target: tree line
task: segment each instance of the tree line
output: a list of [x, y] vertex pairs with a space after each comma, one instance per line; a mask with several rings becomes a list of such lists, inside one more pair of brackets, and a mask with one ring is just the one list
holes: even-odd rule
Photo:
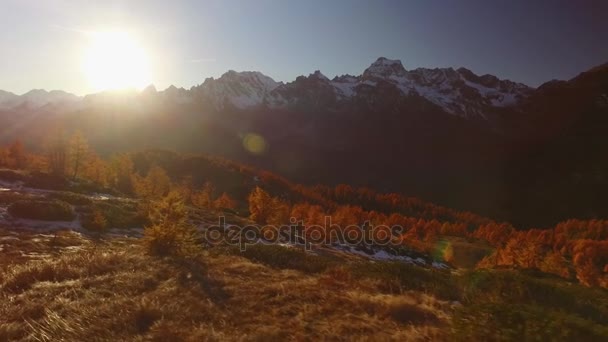
[[[460, 237], [472, 242], [481, 241], [493, 247], [494, 251], [479, 263], [477, 267], [510, 267], [536, 269], [568, 279], [575, 279], [588, 286], [608, 287], [608, 220], [568, 220], [550, 228], [519, 230], [508, 223], [495, 221], [469, 212], [455, 210], [396, 193], [379, 193], [372, 189], [341, 184], [336, 186], [319, 185], [309, 186], [293, 183], [276, 174], [224, 159], [204, 156], [165, 155], [165, 160], [156, 156], [121, 153], [102, 158], [90, 146], [82, 134], [75, 132], [70, 135], [55, 134], [36, 152], [28, 150], [19, 139], [0, 149], [0, 167], [22, 169], [72, 181], [88, 182], [98, 189], [112, 189], [140, 199], [142, 215], [149, 216], [155, 202], [175, 193], [186, 206], [216, 210], [232, 210], [247, 216], [258, 224], [290, 224], [290, 217], [303, 221], [307, 227], [314, 225], [324, 226], [326, 216], [330, 216], [333, 224], [342, 227], [367, 223], [377, 226], [399, 226], [404, 228], [400, 235], [394, 237], [395, 241], [405, 247], [428, 253], [434, 251], [439, 242], [449, 237]], [[95, 219], [103, 225], [103, 217], [94, 212]], [[447, 250], [444, 258], [449, 262], [451, 251]]]

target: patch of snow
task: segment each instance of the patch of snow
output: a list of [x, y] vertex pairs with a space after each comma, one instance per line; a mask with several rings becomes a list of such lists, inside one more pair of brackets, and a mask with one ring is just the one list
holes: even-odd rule
[[105, 235], [105, 236], [116, 237], [126, 237], [139, 238], [143, 237], [144, 233], [144, 229], [140, 227], [135, 227], [133, 228], [115, 228], [109, 229], [109, 230]]
[[374, 87], [378, 84], [376, 83], [378, 82], [367, 80], [361, 83], [361, 84], [370, 86]]
[[69, 229], [76, 232], [85, 230], [82, 226], [78, 217], [77, 217], [72, 221], [49, 221], [29, 219], [14, 218], [10, 219], [10, 223], [12, 227], [27, 228], [39, 229], [52, 230]]
[[449, 266], [443, 263], [439, 262], [433, 261], [431, 265], [432, 265], [432, 267], [439, 269], [449, 269]]
[[229, 103], [237, 108], [244, 109], [261, 105], [263, 104], [265, 99], [272, 90], [282, 84], [259, 72], [238, 72], [231, 70], [224, 74], [218, 79], [209, 78], [199, 87], [202, 91], [204, 96], [213, 102], [217, 109], [223, 109], [226, 103]]
[[115, 197], [111, 195], [107, 194], [99, 193], [94, 193], [89, 196], [87, 196], [91, 199], [95, 200], [99, 200], [106, 201], [104, 200], [114, 199]]
[[355, 95], [355, 88], [358, 84], [357, 80], [355, 78], [354, 80], [334, 81], [331, 82], [331, 85], [336, 89], [338, 94], [341, 95], [346, 98], [350, 98]]
[[368, 259], [380, 261], [398, 261], [413, 264], [416, 260], [408, 256], [404, 255], [393, 255], [382, 249], [373, 251], [371, 254], [364, 251], [359, 250], [349, 245], [339, 244], [334, 246], [341, 251], [352, 254], [358, 255], [364, 257]]
[[21, 189], [23, 185], [23, 182], [19, 181], [13, 182], [9, 182], [0, 180], [0, 187], [11, 190], [14, 190]]
[[0, 237], [0, 241], [18, 241], [21, 240], [17, 237], [13, 236], [2, 236], [4, 237]]

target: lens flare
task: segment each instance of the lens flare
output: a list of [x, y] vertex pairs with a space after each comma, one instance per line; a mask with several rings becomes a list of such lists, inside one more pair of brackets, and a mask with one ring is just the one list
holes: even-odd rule
[[244, 136], [243, 141], [243, 145], [246, 150], [253, 154], [260, 155], [265, 152], [267, 148], [267, 144], [264, 138], [257, 134], [249, 133]]

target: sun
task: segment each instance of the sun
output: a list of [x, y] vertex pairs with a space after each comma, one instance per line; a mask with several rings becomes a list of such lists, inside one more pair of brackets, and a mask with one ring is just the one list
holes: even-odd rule
[[97, 91], [108, 90], [137, 89], [142, 89], [151, 83], [151, 76], [148, 56], [143, 48], [136, 39], [127, 32], [123, 31], [106, 31], [104, 32], [93, 32], [89, 34], [90, 38], [90, 42], [84, 56], [82, 66], [91, 87]]

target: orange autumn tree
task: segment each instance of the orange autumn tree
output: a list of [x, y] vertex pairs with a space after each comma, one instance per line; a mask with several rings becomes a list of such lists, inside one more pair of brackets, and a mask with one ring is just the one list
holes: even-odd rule
[[87, 159], [90, 155], [90, 151], [87, 140], [85, 138], [80, 132], [75, 132], [70, 139], [68, 145], [68, 152], [70, 175], [73, 181], [76, 179], [87, 161]]
[[213, 194], [215, 190], [214, 186], [209, 182], [205, 182], [201, 190], [194, 192], [191, 197], [193, 205], [200, 208], [208, 208], [212, 207], [213, 203]]
[[595, 286], [608, 287], [608, 241], [580, 240], [575, 243], [573, 254], [574, 252], [573, 261], [577, 279], [582, 283], [588, 286]]
[[268, 219], [272, 214], [272, 197], [265, 191], [261, 188], [256, 186], [250, 194], [248, 198], [250, 217], [253, 221], [260, 224], [267, 223]]
[[17, 138], [8, 148], [8, 154], [10, 166], [18, 169], [22, 169], [26, 167], [27, 161], [27, 153], [24, 146], [21, 141]]
[[158, 166], [152, 166], [145, 177], [136, 176], [134, 184], [135, 186], [135, 191], [138, 196], [145, 199], [156, 199], [161, 198], [168, 194], [171, 189], [172, 184], [170, 179], [165, 170]]
[[99, 186], [108, 186], [108, 166], [106, 161], [102, 159], [94, 152], [90, 151], [83, 169], [83, 177], [88, 180]]
[[272, 197], [265, 191], [259, 187], [255, 187], [248, 197], [250, 216], [252, 220], [259, 224], [269, 223], [270, 224], [281, 224], [288, 223], [289, 216], [291, 208], [288, 203], [276, 197]]
[[237, 202], [233, 199], [225, 192], [222, 195], [213, 202], [213, 206], [218, 209], [236, 209], [237, 207]]

